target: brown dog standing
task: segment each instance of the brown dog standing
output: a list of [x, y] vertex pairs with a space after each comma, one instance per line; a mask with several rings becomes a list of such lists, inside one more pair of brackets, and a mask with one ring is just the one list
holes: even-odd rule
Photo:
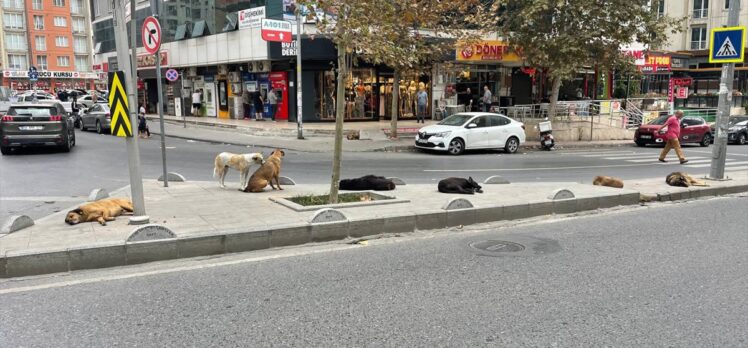
[[282, 157], [286, 154], [282, 149], [275, 149], [260, 168], [255, 171], [250, 178], [247, 186], [243, 192], [263, 192], [265, 187], [269, 184], [273, 190], [277, 189], [273, 185], [273, 180], [275, 180], [279, 190], [282, 190], [279, 181]]
[[128, 199], [110, 198], [84, 204], [78, 208], [69, 212], [65, 218], [65, 222], [71, 225], [73, 225], [84, 222], [90, 222], [97, 221], [102, 225], [106, 225], [106, 222], [115, 220], [115, 217], [120, 215], [124, 212], [133, 212], [133, 203]]

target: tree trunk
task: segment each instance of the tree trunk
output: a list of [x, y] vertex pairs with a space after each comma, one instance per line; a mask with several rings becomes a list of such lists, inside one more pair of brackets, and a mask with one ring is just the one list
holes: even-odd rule
[[345, 95], [345, 82], [347, 73], [346, 56], [346, 51], [347, 45], [343, 43], [338, 43], [338, 71], [336, 89], [336, 120], [332, 175], [330, 188], [329, 203], [334, 204], [338, 202], [338, 195], [342, 156], [342, 152], [343, 130], [346, 104]]
[[549, 108], [548, 112], [548, 116], [549, 120], [553, 120], [555, 118], [557, 109], [558, 98], [562, 80], [558, 77], [555, 77], [553, 81]]
[[392, 98], [391, 113], [390, 136], [392, 139], [396, 139], [398, 137], [397, 130], [397, 125], [399, 110], [399, 84], [400, 72], [396, 69], [394, 73], [393, 84]]

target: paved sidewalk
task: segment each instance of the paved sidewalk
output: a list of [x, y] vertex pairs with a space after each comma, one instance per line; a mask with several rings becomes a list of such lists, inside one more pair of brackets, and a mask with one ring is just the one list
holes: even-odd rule
[[[232, 186], [222, 189], [214, 182], [172, 182], [168, 188], [153, 180], [145, 180], [146, 208], [152, 223], [164, 226], [176, 234], [176, 238], [134, 242], [125, 242], [137, 226], [128, 225], [128, 217], [121, 217], [104, 227], [94, 222], [70, 226], [64, 223], [65, 211], [37, 220], [34, 226], [0, 237], [0, 277], [10, 277], [125, 265], [169, 259], [247, 251], [315, 242], [364, 237], [385, 233], [401, 233], [504, 220], [511, 220], [553, 214], [564, 214], [617, 206], [638, 204], [643, 195], [648, 200], [676, 200], [748, 191], [748, 172], [733, 173], [735, 180], [709, 183], [712, 187], [696, 188], [668, 187], [662, 178], [626, 182], [626, 188], [618, 189], [575, 183], [529, 183], [484, 185], [485, 193], [473, 195], [454, 195], [438, 193], [435, 184], [398, 186], [396, 190], [379, 193], [402, 201], [394, 203], [336, 208], [346, 217], [344, 221], [312, 223], [313, 211], [296, 211], [270, 199], [310, 194], [327, 194], [329, 185], [284, 185], [284, 191], [267, 190], [262, 193], [242, 193]], [[470, 200], [474, 208], [445, 210], [444, 206], [454, 197]], [[570, 189], [576, 198], [552, 201], [548, 196], [558, 188]], [[128, 197], [129, 189], [114, 191], [111, 196]]]

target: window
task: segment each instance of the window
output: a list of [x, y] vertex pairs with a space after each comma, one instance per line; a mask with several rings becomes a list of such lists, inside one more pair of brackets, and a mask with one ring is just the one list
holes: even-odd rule
[[56, 46], [59, 47], [68, 47], [69, 45], [68, 37], [62, 36], [57, 36], [56, 39]]
[[75, 67], [77, 71], [90, 71], [90, 67], [88, 61], [88, 56], [80, 56], [76, 55], [75, 58]]
[[33, 0], [32, 4], [32, 8], [35, 10], [41, 10], [43, 9], [42, 0]]
[[74, 40], [74, 52], [77, 53], [88, 53], [87, 44], [87, 38], [85, 37], [75, 37]]
[[4, 21], [4, 27], [8, 29], [24, 29], [24, 19], [22, 14], [10, 13], [5, 13], [3, 17]]
[[705, 26], [703, 27], [693, 27], [691, 30], [691, 50], [702, 50], [707, 48], [707, 31]]
[[33, 17], [34, 24], [34, 28], [38, 30], [43, 30], [44, 28], [44, 18], [43, 16], [35, 15]]
[[724, 8], [727, 9], [731, 8], [730, 7], [730, 0], [725, 0], [725, 4]]
[[3, 7], [6, 8], [10, 8], [23, 9], [23, 0], [3, 0]]
[[27, 68], [27, 60], [25, 55], [8, 54], [8, 67], [13, 70], [26, 70]]
[[499, 116], [489, 116], [490, 122], [490, 126], [494, 127], [495, 126], [502, 126], [507, 125], [511, 123], [511, 121], [505, 117]]
[[65, 0], [55, 0], [53, 1], [54, 5], [55, 6], [60, 7], [64, 7], [65, 5]]
[[71, 13], [74, 14], [83, 14], [83, 5], [82, 0], [71, 0]]
[[36, 65], [37, 69], [42, 70], [48, 70], [48, 66], [47, 57], [46, 55], [37, 55], [36, 58]]
[[57, 59], [57, 66], [62, 67], [69, 67], [70, 65], [70, 60], [68, 56], [58, 56]]
[[73, 33], [85, 33], [85, 22], [83, 18], [73, 18], [72, 21], [72, 25]]
[[660, 17], [664, 16], [665, 12], [665, 0], [659, 0], [658, 3], [658, 16]]
[[708, 16], [708, 6], [709, 0], [694, 0], [693, 14], [693, 18], [704, 18]]
[[67, 22], [65, 17], [57, 16], [55, 16], [54, 19], [54, 25], [58, 27], [65, 27], [67, 26]]
[[477, 125], [477, 128], [489, 127], [488, 117], [484, 116], [482, 116], [474, 119], [471, 123], [473, 123]]
[[35, 39], [35, 44], [36, 50], [42, 51], [46, 51], [46, 37], [44, 36], [36, 36]]
[[27, 48], [25, 36], [24, 34], [16, 33], [9, 33], [11, 32], [5, 34], [6, 49], [13, 50], [26, 50]]

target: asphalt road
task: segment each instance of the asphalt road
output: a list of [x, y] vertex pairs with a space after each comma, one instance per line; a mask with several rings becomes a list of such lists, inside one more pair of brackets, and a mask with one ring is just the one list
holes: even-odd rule
[[[736, 347], [748, 345], [748, 272], [747, 195], [638, 207], [578, 217], [557, 218], [512, 225], [494, 223], [458, 229], [433, 231], [369, 241], [368, 245], [333, 243], [85, 272], [0, 282], [0, 346], [49, 346], [72, 347], [95, 346], [165, 346], [404, 347], [465, 346], [601, 346]], [[475, 249], [469, 245], [490, 240], [518, 243], [526, 249], [514, 253], [495, 246], [488, 251]]]
[[[417, 152], [413, 153], [344, 153], [343, 177], [356, 177], [368, 174], [400, 177], [411, 183], [435, 183], [448, 176], [471, 176], [480, 181], [492, 175], [501, 175], [514, 182], [539, 181], [590, 182], [595, 175], [610, 175], [628, 179], [664, 176], [675, 170], [685, 170], [691, 174], [699, 175], [708, 174], [711, 149], [688, 145], [685, 151], [692, 163], [682, 167], [671, 152], [671, 163], [663, 164], [656, 161], [660, 148], [640, 148], [630, 147], [548, 152], [534, 151], [510, 155], [499, 152], [476, 152], [457, 157], [442, 154]], [[77, 145], [70, 154], [47, 150], [28, 150], [16, 155], [0, 157], [0, 221], [8, 216], [21, 213], [36, 218], [68, 208], [84, 200], [92, 189], [100, 187], [111, 191], [129, 185], [126, 147], [122, 138], [77, 131]], [[213, 161], [216, 154], [223, 151], [239, 153], [250, 152], [270, 153], [267, 148], [252, 148], [167, 138], [167, 161], [169, 171], [177, 171], [192, 180], [212, 180]], [[301, 183], [328, 183], [331, 176], [332, 154], [287, 151], [282, 173]], [[141, 142], [141, 165], [144, 179], [155, 179], [162, 173], [160, 143], [158, 136]], [[730, 145], [728, 149], [728, 170], [748, 169], [748, 146]], [[234, 170], [227, 176], [227, 184], [238, 187], [238, 174]]]

